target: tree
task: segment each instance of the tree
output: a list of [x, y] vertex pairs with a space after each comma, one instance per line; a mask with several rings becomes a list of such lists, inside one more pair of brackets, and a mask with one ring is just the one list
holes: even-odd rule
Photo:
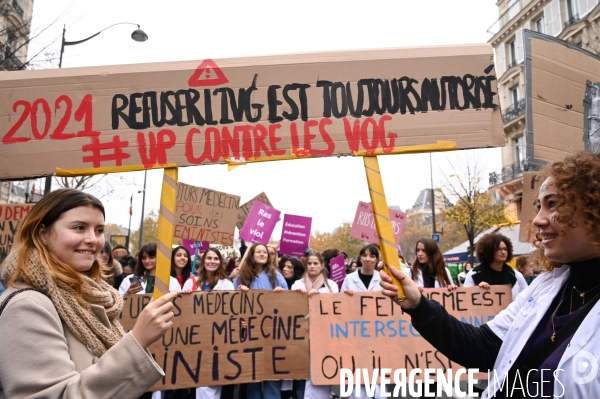
[[[158, 242], [158, 216], [157, 211], [153, 210], [145, 217], [143, 227], [143, 235], [142, 246], [150, 242]], [[139, 245], [139, 230], [131, 233], [131, 243], [134, 253], [138, 251]]]
[[495, 225], [507, 222], [503, 204], [499, 203], [492, 194], [482, 189], [481, 185], [482, 179], [477, 160], [468, 156], [462, 165], [453, 164], [454, 173], [446, 177], [446, 183], [444, 189], [449, 193], [449, 197], [457, 199], [454, 206], [445, 210], [446, 218], [450, 221], [454, 221], [460, 224], [466, 233], [469, 244], [469, 253], [470, 261], [473, 265], [474, 240], [479, 234]]
[[104, 233], [105, 239], [106, 241], [110, 242], [110, 237], [113, 235], [121, 235], [122, 231], [120, 227], [116, 224], [115, 224], [110, 223], [105, 225], [104, 229]]
[[346, 252], [348, 256], [356, 259], [361, 249], [366, 243], [350, 236], [350, 233], [352, 225], [350, 222], [343, 222], [342, 225], [336, 228], [332, 233], [315, 231], [311, 236], [310, 244], [312, 249], [319, 252], [322, 252], [327, 249], [331, 248], [335, 248], [342, 252]]

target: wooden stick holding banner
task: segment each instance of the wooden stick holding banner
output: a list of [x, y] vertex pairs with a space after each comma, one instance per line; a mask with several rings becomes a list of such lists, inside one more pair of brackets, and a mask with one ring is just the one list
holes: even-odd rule
[[369, 190], [377, 232], [383, 257], [384, 267], [385, 273], [392, 278], [394, 284], [398, 289], [398, 300], [405, 300], [405, 294], [401, 283], [397, 278], [393, 276], [389, 268], [393, 267], [400, 270], [400, 265], [387, 203], [380, 171], [377, 156], [364, 156], [363, 158]]
[[153, 299], [157, 299], [169, 292], [171, 254], [171, 250], [174, 233], [175, 220], [174, 220], [177, 190], [178, 172], [178, 168], [165, 168], [163, 178], [158, 225], [157, 260], [155, 286]]

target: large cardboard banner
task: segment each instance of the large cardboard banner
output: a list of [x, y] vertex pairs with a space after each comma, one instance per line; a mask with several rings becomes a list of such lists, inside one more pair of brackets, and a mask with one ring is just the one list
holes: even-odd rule
[[533, 167], [541, 163], [562, 160], [565, 156], [585, 149], [594, 152], [600, 152], [600, 57], [579, 47], [553, 37], [526, 30], [523, 34], [525, 53], [527, 148], [527, 160]]
[[335, 156], [437, 151], [505, 145], [492, 58], [492, 47], [488, 44], [469, 45], [280, 55], [261, 57], [25, 71], [0, 74], [0, 179], [30, 177], [54, 173], [57, 168], [83, 174], [166, 166], [183, 166], [218, 163], [241, 164], [250, 161]]
[[537, 214], [536, 201], [538, 199], [539, 189], [543, 182], [540, 178], [536, 178], [537, 172], [525, 172], [523, 179], [523, 189], [521, 211], [521, 220], [519, 232], [519, 241], [532, 243], [535, 237], [535, 229], [533, 225], [533, 220]]
[[11, 250], [13, 246], [19, 223], [29, 212], [35, 204], [0, 204], [0, 265]]
[[252, 208], [255, 201], [258, 201], [271, 207], [273, 207], [272, 203], [271, 203], [266, 194], [262, 192], [249, 201], [245, 203], [239, 208], [238, 213], [238, 217], [236, 226], [240, 232], [241, 231]]
[[[360, 240], [379, 245], [379, 236], [378, 236], [374, 218], [372, 204], [360, 201], [358, 205], [354, 220], [351, 229], [350, 236]], [[399, 249], [399, 244], [406, 219], [406, 213], [392, 209], [388, 209], [392, 226], [392, 229], [397, 246]]]
[[233, 245], [233, 241], [240, 200], [239, 196], [199, 187], [178, 183], [177, 188], [174, 236], [192, 241], [228, 245]]
[[[414, 368], [436, 368], [457, 370], [462, 367], [453, 363], [424, 340], [412, 326], [410, 317], [403, 314], [402, 310], [387, 297], [375, 292], [364, 292], [349, 296], [343, 293], [316, 295], [309, 299], [310, 317], [310, 327], [311, 379], [313, 384], [322, 385], [340, 384], [340, 368], [358, 369], [367, 367], [370, 376], [375, 364], [376, 368], [405, 369], [407, 374]], [[446, 289], [424, 289], [425, 295], [443, 305], [448, 312], [464, 322], [479, 326], [490, 320], [509, 304], [512, 299], [509, 286], [493, 286], [490, 291], [485, 291], [477, 287], [461, 288], [451, 292]]]
[[[163, 337], [148, 349], [165, 372], [165, 377], [154, 385], [153, 390], [245, 383], [274, 379], [308, 379], [309, 362], [308, 303], [305, 295], [298, 292], [276, 293], [259, 290], [245, 293], [238, 291], [223, 291], [201, 292], [185, 295], [174, 300], [174, 325]], [[152, 295], [126, 295], [121, 321], [126, 330], [131, 330], [144, 307], [149, 303]], [[245, 331], [241, 327], [244, 322], [248, 324]]]

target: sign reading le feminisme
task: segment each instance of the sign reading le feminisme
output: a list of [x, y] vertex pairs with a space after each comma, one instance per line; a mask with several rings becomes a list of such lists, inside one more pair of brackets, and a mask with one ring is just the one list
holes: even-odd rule
[[183, 166], [218, 163], [238, 164], [254, 160], [396, 153], [501, 146], [504, 140], [490, 44], [358, 51], [232, 59], [11, 72], [0, 76], [0, 179], [13, 179], [52, 174], [58, 169], [83, 174], [166, 166]]

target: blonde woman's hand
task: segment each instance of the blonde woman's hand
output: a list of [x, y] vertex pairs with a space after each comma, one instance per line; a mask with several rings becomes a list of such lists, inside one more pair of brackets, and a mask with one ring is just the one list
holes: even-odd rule
[[344, 293], [350, 296], [353, 296], [354, 292], [354, 291], [350, 289], [346, 289], [345, 288]]
[[448, 291], [452, 291], [457, 289], [459, 287], [453, 284], [449, 284], [447, 287]]
[[486, 290], [490, 290], [491, 288], [491, 286], [486, 282], [480, 282], [478, 285], [479, 287], [484, 289]]
[[125, 294], [126, 295], [139, 293], [143, 289], [141, 285], [136, 284], [132, 284], [127, 290]]
[[[396, 302], [404, 309], [409, 310], [415, 308], [419, 303], [421, 299], [421, 294], [422, 288], [417, 286], [414, 281], [403, 272], [394, 267], [390, 267], [391, 272], [397, 279], [401, 281], [402, 286], [406, 299], [400, 302]], [[392, 284], [392, 278], [388, 276], [383, 269], [380, 273], [381, 280], [379, 285], [383, 288], [382, 293], [390, 298], [395, 299], [397, 295], [398, 288]]]
[[249, 291], [249, 287], [248, 287], [244, 285], [241, 284], [238, 286], [238, 290], [241, 291], [245, 292]]
[[295, 290], [301, 293], [304, 294], [308, 293], [307, 292], [305, 288], [303, 288], [300, 287]]
[[276, 286], [273, 290], [273, 292], [280, 292], [284, 291], [284, 288], [279, 286], [277, 288]]
[[314, 289], [312, 289], [308, 292], [308, 296], [311, 297], [316, 294], [318, 294], [318, 290]]
[[153, 343], [162, 337], [168, 329], [172, 327], [172, 320], [174, 316], [172, 300], [178, 296], [179, 292], [172, 292], [163, 296], [156, 300], [152, 300], [140, 314], [132, 330], [132, 334], [142, 348], [146, 349]]

